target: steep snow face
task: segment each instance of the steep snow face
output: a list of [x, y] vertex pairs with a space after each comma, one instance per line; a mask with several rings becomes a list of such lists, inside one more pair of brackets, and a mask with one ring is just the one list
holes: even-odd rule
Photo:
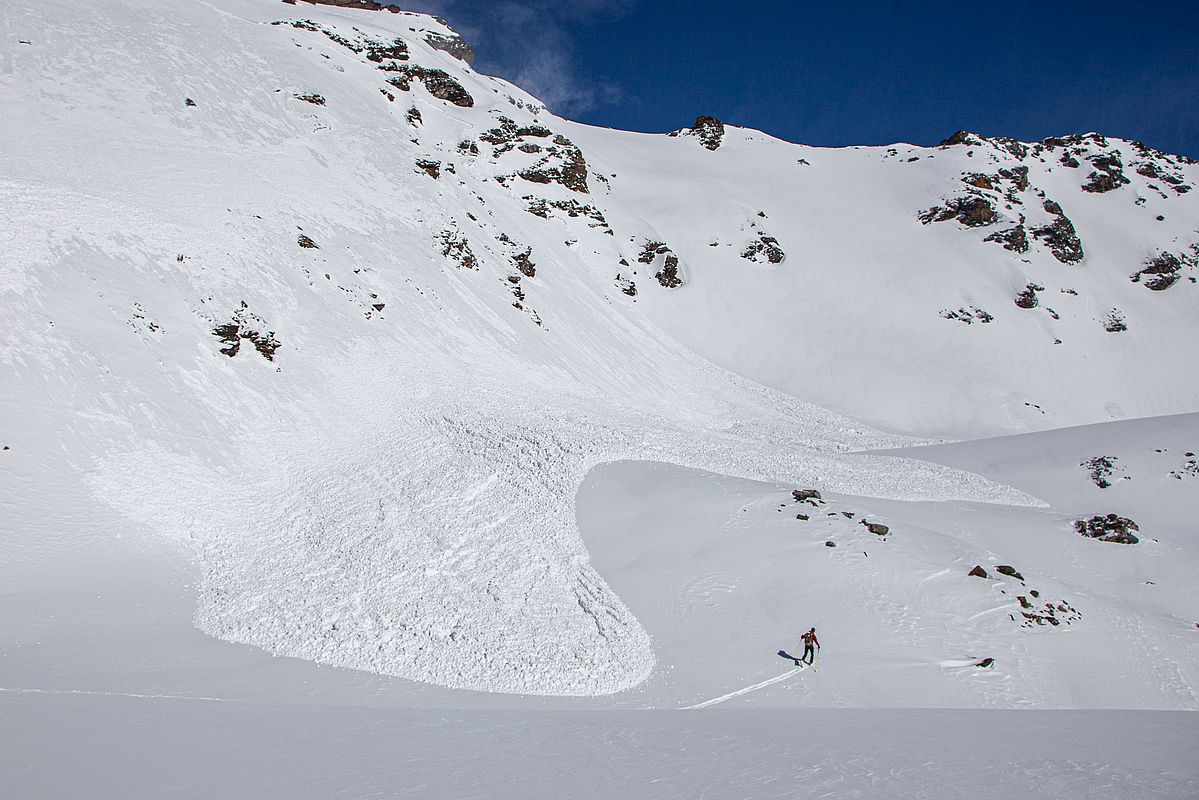
[[1090, 134], [1026, 144], [959, 133], [935, 149], [905, 145], [827, 149], [791, 145], [750, 130], [725, 127], [719, 147], [711, 148], [714, 127], [702, 121], [676, 138], [569, 127], [593, 166], [610, 177], [604, 212], [619, 236], [665, 242], [682, 264], [678, 289], [659, 291], [649, 266], [636, 274], [639, 305], [678, 340], [721, 365], [770, 386], [897, 430], [947, 436], [975, 436], [1194, 410], [1199, 391], [1190, 350], [1199, 303], [1196, 262], [1199, 251], [1199, 166], [1134, 143]]
[[[1037, 504], [1033, 496], [951, 468], [846, 453], [921, 443], [870, 429], [841, 410], [905, 431], [978, 431], [1169, 409], [1194, 397], [1194, 371], [1176, 369], [1195, 316], [1184, 194], [1148, 197], [1135, 214], [1170, 208], [1160, 226], [1177, 240], [1159, 246], [1117, 202], [1149, 177], [1095, 195], [1055, 184], [1068, 168], [1030, 165], [1028, 186], [960, 181], [966, 165], [991, 177], [1017, 168], [993, 145], [814, 151], [706, 120], [674, 138], [603, 131], [559, 120], [514, 86], [473, 72], [454, 33], [429, 16], [247, 0], [83, 4], [56, 0], [4, 6], [0, 69], [7, 111], [0, 120], [0, 293], [8, 331], [0, 355], [6, 412], [3, 490], [20, 535], [7, 546], [48, 552], [77, 536], [117, 534], [119, 527], [82, 512], [48, 540], [37, 536], [46, 507], [109, 505], [196, 550], [203, 570], [196, 624], [213, 635], [301, 658], [460, 687], [512, 692], [598, 695], [637, 685], [655, 665], [648, 634], [590, 564], [574, 523], [574, 493], [590, 467], [611, 460], [642, 459], [871, 497]], [[1078, 293], [1054, 323], [1077, 328], [1078, 351], [1042, 344], [1053, 330], [1041, 308], [998, 310], [1032, 283], [1052, 288], [1049, 259]], [[1153, 246], [1177, 255], [1181, 278], [1161, 292], [1129, 281]], [[984, 238], [982, 201], [1036, 241], [1020, 257]], [[1060, 263], [1065, 234], [1034, 235], [1068, 213], [1086, 253], [1081, 263]], [[1119, 305], [1127, 330], [1110, 333], [1088, 315], [1107, 314], [1108, 292], [1133, 292]], [[1154, 168], [1193, 184], [1195, 167], [1152, 153]], [[987, 310], [992, 322], [966, 325], [939, 312], [960, 306]]]

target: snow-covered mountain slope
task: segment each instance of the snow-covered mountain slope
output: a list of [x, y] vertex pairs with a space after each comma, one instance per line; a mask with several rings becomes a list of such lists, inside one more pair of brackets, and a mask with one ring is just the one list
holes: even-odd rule
[[[529, 694], [594, 695], [626, 691], [653, 675], [658, 652], [650, 631], [592, 565], [575, 517], [575, 493], [593, 466], [619, 460], [658, 461], [738, 479], [806, 487], [879, 502], [950, 501], [1037, 509], [1039, 493], [925, 461], [852, 453], [924, 445], [923, 437], [1014, 430], [1192, 409], [1199, 380], [1187, 366], [1196, 323], [1194, 165], [1128, 143], [1091, 137], [1031, 146], [966, 138], [942, 148], [815, 150], [705, 120], [673, 137], [591, 129], [553, 116], [518, 88], [472, 71], [456, 34], [430, 16], [254, 0], [67, 2], [5, 3], [0, 48], [0, 298], [5, 319], [1, 488], [12, 532], [0, 545], [24, 609], [37, 608], [47, 585], [70, 586], [86, 547], [129, 532], [168, 536], [199, 559], [196, 625], [213, 636], [289, 656], [459, 688]], [[905, 575], [860, 583], [844, 605], [925, 632], [950, 624], [955, 658], [984, 636], [972, 620], [920, 615], [891, 619]], [[1030, 693], [1018, 671], [1011, 693], [953, 692], [935, 680], [910, 697], [913, 704], [1112, 704], [1119, 691], [1098, 686], [1074, 702], [1054, 692]], [[994, 551], [999, 522], [977, 537], [954, 535], [947, 509], [920, 563], [942, 569]], [[1121, 621], [1095, 625], [1092, 645], [1033, 660], [1051, 673], [1080, 651], [1094, 655]], [[1146, 689], [1146, 705], [1193, 708], [1189, 676], [1172, 696]], [[1051, 572], [1053, 598], [1077, 588]], [[843, 684], [837, 702], [872, 702]], [[1020, 618], [997, 639], [1017, 648]], [[662, 696], [683, 700], [697, 685], [686, 683]]]

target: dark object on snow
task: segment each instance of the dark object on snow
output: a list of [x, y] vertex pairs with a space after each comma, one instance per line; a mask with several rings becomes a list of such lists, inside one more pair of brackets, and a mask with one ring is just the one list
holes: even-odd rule
[[433, 48], [447, 53], [452, 56], [469, 64], [473, 63], [474, 57], [473, 49], [458, 34], [448, 35], [433, 33], [428, 33], [424, 40]]
[[320, 249], [318, 244], [305, 234], [301, 233], [297, 239], [297, 243], [301, 248], [310, 249]]
[[989, 576], [985, 569], [980, 566], [982, 565], [976, 565], [967, 575], [982, 578], [988, 578]]
[[1125, 544], [1136, 544], [1140, 540], [1132, 531], [1139, 531], [1139, 526], [1131, 519], [1119, 516], [1113, 513], [1109, 513], [1105, 516], [1096, 516], [1086, 520], [1078, 520], [1074, 522], [1074, 527], [1077, 532], [1086, 537], [1097, 539], [1101, 541]]
[[811, 489], [802, 489], [800, 490], [794, 490], [792, 493], [795, 502], [801, 502], [812, 499], [818, 500], [822, 499], [821, 493], [817, 490]]
[[976, 662], [975, 666], [981, 668], [987, 668], [992, 667], [994, 663], [994, 658], [988, 657]]
[[1037, 296], [1037, 292], [1044, 291], [1044, 287], [1030, 281], [1026, 286], [1017, 296], [1014, 301], [1016, 306], [1025, 309], [1032, 309], [1038, 306], [1039, 300]]
[[940, 222], [956, 219], [962, 224], [968, 227], [978, 227], [990, 225], [997, 221], [998, 216], [990, 200], [981, 196], [970, 195], [970, 196], [954, 198], [947, 201], [945, 206], [935, 206], [920, 213], [917, 217], [922, 224]]
[[473, 98], [460, 83], [443, 70], [413, 65], [403, 65], [394, 70], [395, 76], [388, 79], [388, 83], [405, 92], [410, 91], [413, 80], [419, 80], [431, 95], [460, 107], [473, 107], [474, 103]]
[[1179, 258], [1170, 252], [1163, 252], [1147, 260], [1141, 270], [1129, 277], [1134, 283], [1139, 282], [1144, 278], [1143, 285], [1153, 291], [1163, 291], [1174, 285], [1181, 277], [1180, 272], [1183, 265]]
[[800, 513], [796, 515], [796, 519], [802, 521], [807, 521], [810, 519], [809, 515]]
[[1103, 322], [1104, 331], [1111, 333], [1127, 331], [1128, 327], [1125, 319], [1122, 313], [1118, 309], [1112, 308]]
[[828, 547], [837, 547], [836, 543], [830, 540], [825, 542], [825, 546]]
[[255, 315], [251, 314], [244, 303], [231, 322], [220, 324], [212, 328], [212, 332], [225, 346], [219, 349], [221, 353], [231, 358], [238, 355], [243, 340], [249, 341], [260, 354], [269, 361], [273, 361], [280, 344], [273, 331], [263, 331], [262, 320]]
[[1112, 485], [1108, 479], [1114, 474], [1116, 457], [1099, 456], [1083, 462], [1079, 466], [1089, 470], [1089, 476], [1098, 488], [1105, 489]]
[[995, 568], [997, 572], [1022, 581], [1024, 580], [1023, 576], [1013, 567], [1009, 565], [997, 565]]
[[1050, 224], [1031, 229], [1031, 233], [1034, 237], [1043, 241], [1057, 260], [1062, 263], [1071, 264], [1077, 263], [1083, 259], [1084, 251], [1073, 224], [1056, 201], [1047, 199], [1043, 205], [1044, 210], [1055, 218]]
[[185, 107], [197, 107], [195, 101], [190, 98], [185, 98]]
[[310, 93], [306, 94], [296, 94], [295, 98], [314, 105], [323, 106], [326, 104], [326, 100], [321, 95], [314, 93]]
[[668, 136], [677, 137], [683, 134], [692, 135], [699, 139], [702, 145], [706, 148], [713, 151], [717, 150], [721, 145], [725, 131], [724, 123], [716, 117], [702, 115], [698, 117], [692, 127], [669, 133]]
[[441, 162], [439, 161], [424, 159], [420, 159], [415, 162], [417, 167], [434, 179], [438, 179], [441, 167]]
[[883, 537], [889, 533], [889, 526], [879, 523], [872, 523], [862, 519], [861, 524], [865, 526], [869, 532]]

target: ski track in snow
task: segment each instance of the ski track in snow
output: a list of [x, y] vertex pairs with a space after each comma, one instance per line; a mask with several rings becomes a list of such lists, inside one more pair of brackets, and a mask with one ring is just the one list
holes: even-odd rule
[[158, 694], [148, 693], [114, 692], [70, 689], [66, 690], [57, 690], [38, 688], [12, 688], [0, 687], [0, 692], [12, 694], [37, 695], [59, 695], [68, 696], [72, 695], [120, 697], [139, 699], [162, 699], [227, 703], [236, 703], [241, 701], [225, 698], [191, 695]]
[[731, 699], [736, 698], [781, 682], [807, 669], [807, 666], [797, 666], [787, 672], [738, 690], [689, 706], [685, 706], [682, 710], [695, 710], [705, 708], [719, 704]]

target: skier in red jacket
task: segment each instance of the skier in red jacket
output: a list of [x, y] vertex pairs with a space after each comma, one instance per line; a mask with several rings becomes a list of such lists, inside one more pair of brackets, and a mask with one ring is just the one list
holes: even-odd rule
[[813, 626], [809, 631], [804, 633], [801, 638], [804, 646], [803, 653], [800, 660], [810, 665], [814, 662], [815, 650], [820, 649], [820, 644], [817, 638], [815, 629]]

